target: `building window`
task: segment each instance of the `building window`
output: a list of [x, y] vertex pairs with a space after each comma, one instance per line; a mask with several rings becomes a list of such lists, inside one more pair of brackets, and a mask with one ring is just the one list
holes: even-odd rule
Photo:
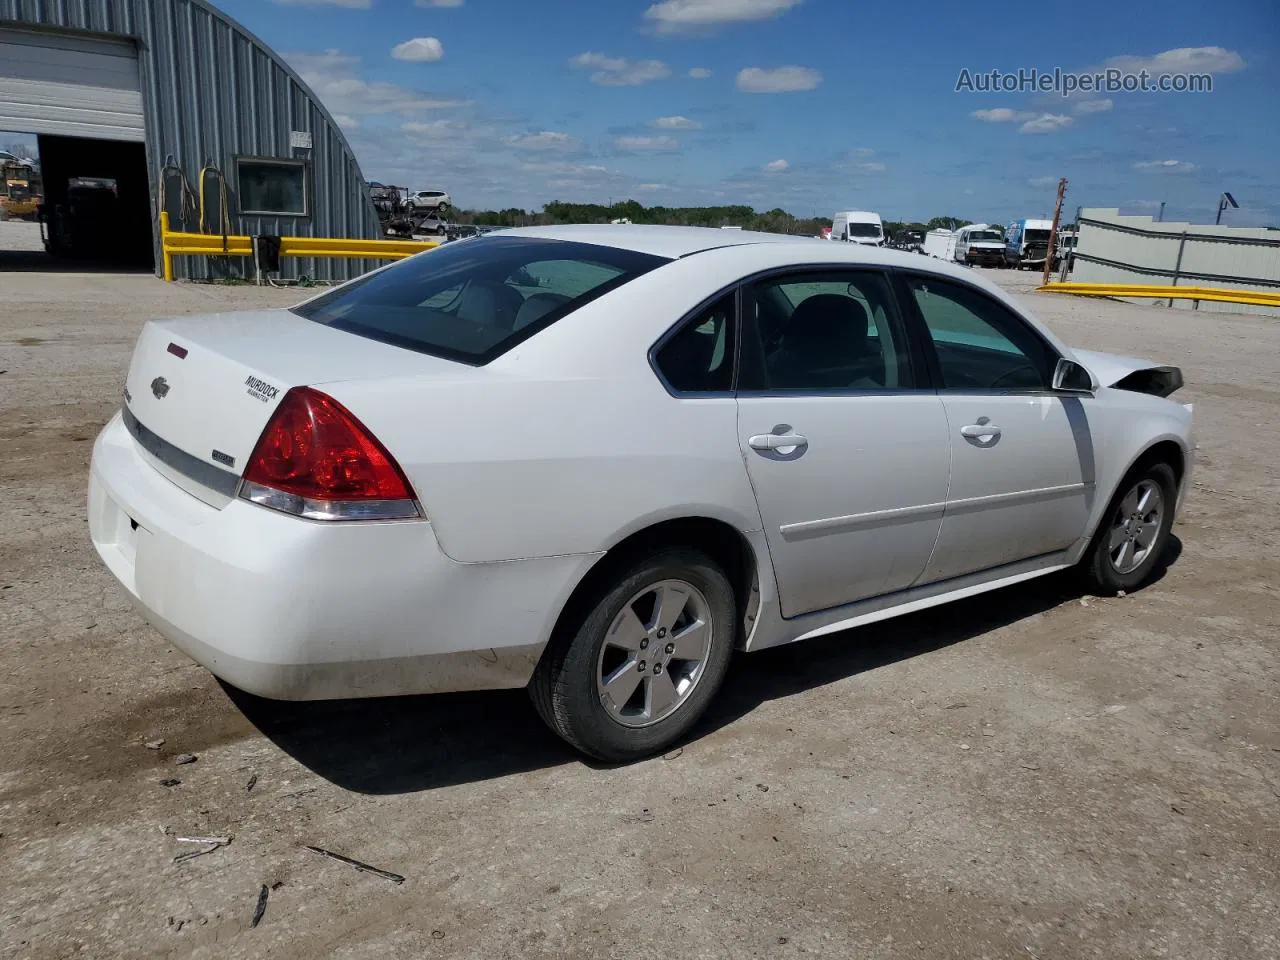
[[307, 162], [299, 160], [237, 157], [235, 162], [240, 214], [244, 215], [309, 216], [309, 179]]

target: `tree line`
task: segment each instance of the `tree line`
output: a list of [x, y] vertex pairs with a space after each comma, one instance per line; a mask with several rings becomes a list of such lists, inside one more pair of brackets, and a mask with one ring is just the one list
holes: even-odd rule
[[[453, 218], [457, 223], [501, 227], [537, 226], [577, 223], [607, 223], [623, 218], [637, 224], [692, 226], [719, 228], [729, 226], [762, 232], [814, 236], [833, 224], [829, 217], [798, 217], [780, 208], [760, 212], [747, 205], [692, 207], [645, 206], [633, 199], [607, 205], [590, 203], [549, 202], [540, 211], [511, 208], [500, 210], [456, 210]], [[954, 229], [972, 222], [957, 217], [936, 217], [926, 222], [884, 221], [885, 231], [892, 235], [906, 228], [925, 232], [937, 228]]]

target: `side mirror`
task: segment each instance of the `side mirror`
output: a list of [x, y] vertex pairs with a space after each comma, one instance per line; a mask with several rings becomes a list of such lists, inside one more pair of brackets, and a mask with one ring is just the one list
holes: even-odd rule
[[1052, 384], [1052, 388], [1056, 392], [1078, 395], [1087, 395], [1092, 396], [1097, 389], [1091, 373], [1082, 365], [1072, 360], [1065, 358], [1059, 358], [1055, 367]]

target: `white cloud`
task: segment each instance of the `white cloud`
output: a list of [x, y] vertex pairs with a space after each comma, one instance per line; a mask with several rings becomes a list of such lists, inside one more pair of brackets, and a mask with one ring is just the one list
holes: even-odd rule
[[651, 60], [632, 61], [625, 58], [610, 57], [599, 52], [585, 52], [569, 60], [574, 67], [592, 70], [590, 79], [593, 83], [603, 86], [637, 86], [669, 77], [671, 73], [670, 69], [663, 61]]
[[465, 0], [415, 0], [415, 6], [422, 8], [454, 8], [462, 6]]
[[1112, 68], [1135, 73], [1145, 70], [1154, 75], [1177, 73], [1207, 73], [1212, 74], [1236, 72], [1245, 68], [1246, 64], [1238, 52], [1215, 47], [1175, 48], [1149, 56], [1137, 55], [1123, 55], [1109, 58], [1104, 63], [1104, 68]]
[[432, 37], [418, 37], [397, 45], [392, 49], [392, 57], [398, 60], [413, 62], [433, 62], [442, 59], [444, 55], [443, 45], [439, 39]]
[[1018, 128], [1020, 133], [1053, 133], [1072, 125], [1074, 121], [1071, 117], [1066, 115], [1045, 113], [1033, 119], [1029, 119]]
[[687, 76], [692, 79], [700, 80], [707, 79], [712, 76], [712, 71], [704, 67], [694, 67], [689, 70]]
[[1034, 188], [1044, 188], [1056, 185], [1058, 181], [1058, 177], [1048, 176], [1042, 176], [1028, 179], [1027, 183]]
[[337, 114], [332, 117], [338, 125], [344, 129], [351, 130], [359, 128], [359, 122], [355, 118], [345, 115]]
[[651, 192], [670, 189], [670, 185], [659, 183], [641, 183], [636, 186], [635, 190], [642, 192]]
[[359, 74], [360, 58], [331, 49], [323, 52], [300, 52], [284, 54], [285, 58], [331, 112], [351, 117], [361, 117], [372, 114], [392, 114], [411, 115], [430, 110], [470, 106], [470, 101], [431, 94], [387, 82], [368, 82]]
[[413, 135], [429, 137], [443, 137], [447, 136], [451, 138], [471, 133], [471, 128], [465, 121], [449, 119], [439, 119], [431, 121], [408, 121], [400, 124], [400, 130]]
[[764, 165], [763, 170], [767, 172], [778, 172], [785, 171], [789, 166], [788, 160], [783, 159], [778, 159]]
[[614, 142], [618, 149], [630, 152], [663, 152], [678, 149], [679, 141], [673, 137], [665, 135], [658, 136], [626, 136], [618, 137]]
[[369, 9], [372, 5], [372, 0], [275, 0], [276, 4], [302, 6], [334, 6], [358, 9]]
[[1186, 173], [1197, 169], [1196, 165], [1187, 161], [1172, 159], [1161, 160], [1133, 163], [1133, 169], [1144, 172], [1167, 173]]
[[509, 136], [503, 141], [509, 146], [524, 150], [547, 151], [565, 151], [578, 149], [580, 143], [576, 138], [567, 133], [554, 131], [543, 131]]
[[816, 88], [822, 81], [822, 74], [814, 69], [797, 66], [785, 66], [771, 69], [752, 67], [741, 70], [737, 76], [737, 89], [743, 92], [757, 94], [767, 94], [806, 91]]
[[651, 122], [650, 126], [657, 129], [674, 130], [694, 130], [701, 129], [702, 125], [698, 122], [682, 116], [676, 116], [660, 117]]
[[863, 157], [868, 157], [873, 155], [877, 152], [874, 149], [866, 147], [857, 147], [852, 152], [854, 156]]
[[857, 170], [869, 173], [876, 173], [886, 171], [886, 164], [879, 162], [862, 162], [854, 165]]
[[1034, 112], [1016, 111], [1006, 107], [987, 109], [981, 109], [971, 112], [970, 116], [983, 122], [996, 123], [1012, 122], [1022, 120], [1028, 120], [1037, 116]]
[[725, 24], [764, 20], [782, 15], [800, 4], [803, 0], [663, 0], [647, 8], [643, 18], [655, 25], [658, 32], [675, 32], [701, 29]]
[[1080, 101], [1075, 104], [1074, 109], [1077, 114], [1089, 114], [1110, 111], [1113, 107], [1113, 101], [1108, 98], [1093, 100], [1086, 100]]

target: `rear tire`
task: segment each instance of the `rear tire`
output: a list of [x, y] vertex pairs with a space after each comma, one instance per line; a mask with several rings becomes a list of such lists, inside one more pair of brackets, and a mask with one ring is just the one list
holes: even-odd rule
[[732, 586], [720, 567], [698, 550], [672, 547], [620, 569], [589, 602], [584, 616], [551, 642], [530, 683], [530, 695], [539, 714], [552, 730], [581, 751], [606, 762], [629, 762], [662, 752], [682, 737], [699, 719], [723, 682], [735, 642], [735, 598]]
[[1158, 462], [1138, 467], [1123, 479], [1080, 566], [1088, 586], [1099, 595], [1135, 590], [1148, 580], [1164, 552], [1171, 532], [1177, 487], [1175, 474], [1169, 464]]

